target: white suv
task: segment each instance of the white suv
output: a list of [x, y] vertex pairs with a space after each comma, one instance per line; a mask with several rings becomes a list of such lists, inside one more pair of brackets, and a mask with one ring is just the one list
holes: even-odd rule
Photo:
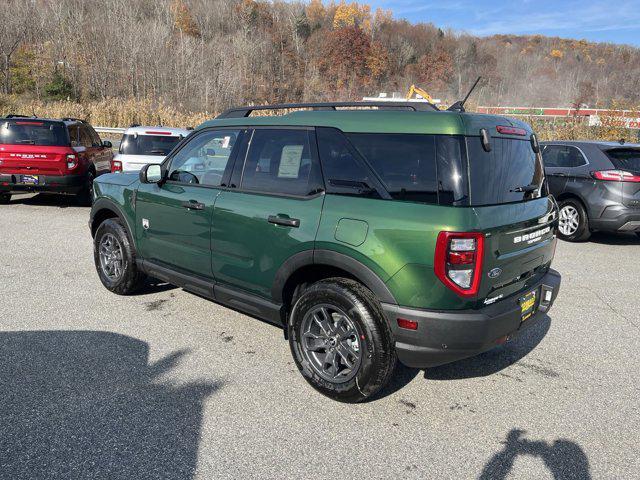
[[169, 153], [178, 142], [190, 134], [192, 130], [175, 128], [138, 126], [136, 125], [127, 129], [123, 135], [118, 152], [114, 157], [111, 164], [111, 172], [126, 172], [139, 171], [144, 165], [152, 163], [160, 163]]

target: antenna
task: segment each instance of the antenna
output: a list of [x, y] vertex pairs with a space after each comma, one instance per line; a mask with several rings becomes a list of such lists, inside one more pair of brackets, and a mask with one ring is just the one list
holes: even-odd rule
[[465, 112], [464, 105], [482, 78], [483, 77], [479, 76], [467, 94], [462, 101], [457, 101], [446, 110], [450, 111]]

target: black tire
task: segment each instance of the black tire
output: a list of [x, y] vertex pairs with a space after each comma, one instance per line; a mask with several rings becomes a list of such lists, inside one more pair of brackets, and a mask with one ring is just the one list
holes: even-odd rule
[[11, 198], [11, 194], [0, 194], [0, 204], [5, 205], [10, 203]]
[[[108, 219], [101, 223], [96, 232], [94, 240], [94, 261], [100, 280], [107, 289], [114, 293], [121, 295], [127, 295], [133, 293], [142, 286], [146, 277], [143, 273], [138, 270], [135, 259], [135, 251], [129, 236], [123, 224], [117, 219]], [[106, 247], [107, 241], [114, 245], [114, 249], [119, 248], [121, 253], [120, 257], [122, 260], [119, 270], [119, 274], [107, 268], [101, 259], [101, 248]]]
[[91, 170], [89, 170], [86, 175], [85, 184], [80, 192], [77, 194], [76, 199], [77, 203], [82, 206], [92, 206], [93, 200], [93, 182], [95, 178], [95, 173]]
[[[332, 278], [317, 282], [304, 291], [296, 301], [288, 320], [288, 336], [293, 357], [300, 371], [308, 383], [325, 396], [343, 402], [353, 403], [362, 401], [372, 396], [387, 384], [394, 370], [397, 359], [391, 332], [379, 303], [372, 292], [356, 281], [343, 278]], [[331, 381], [323, 376], [303, 342], [303, 325], [309, 322], [319, 325], [308, 319], [313, 312], [325, 305], [334, 306], [343, 312], [348, 312], [347, 319], [357, 332], [357, 351], [358, 355], [357, 368], [344, 368], [350, 372], [342, 381]], [[325, 346], [328, 340], [326, 339], [320, 341]]]
[[635, 233], [640, 239], [640, 231], [635, 231]]
[[577, 217], [577, 226], [563, 230], [562, 224], [558, 231], [558, 237], [565, 241], [576, 242], [585, 241], [589, 239], [591, 235], [587, 213], [583, 205], [579, 200], [573, 199], [569, 199], [559, 202], [560, 222], [563, 223], [563, 210], [565, 214], [574, 213]]

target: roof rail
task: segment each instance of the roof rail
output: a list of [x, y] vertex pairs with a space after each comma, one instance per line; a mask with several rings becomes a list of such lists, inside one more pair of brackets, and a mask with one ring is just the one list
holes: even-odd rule
[[230, 118], [241, 118], [250, 116], [253, 111], [264, 110], [275, 110], [308, 108], [314, 110], [336, 110], [340, 108], [378, 107], [378, 109], [399, 110], [426, 111], [439, 111], [439, 109], [432, 104], [427, 102], [404, 102], [382, 101], [378, 102], [374, 101], [362, 101], [358, 102], [341, 102], [319, 103], [297, 103], [235, 107], [225, 111], [216, 117], [217, 119]]
[[70, 117], [64, 117], [60, 120], [65, 121], [75, 121], [83, 123], [87, 123], [86, 120]]
[[4, 117], [6, 118], [38, 118], [34, 115], [30, 116], [26, 115], [18, 114], [9, 114]]

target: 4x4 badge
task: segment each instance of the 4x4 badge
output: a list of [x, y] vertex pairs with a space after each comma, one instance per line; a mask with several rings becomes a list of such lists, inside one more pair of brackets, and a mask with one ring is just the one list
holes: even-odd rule
[[500, 276], [502, 272], [502, 269], [500, 268], [495, 268], [488, 272], [488, 276], [491, 278], [496, 278]]

